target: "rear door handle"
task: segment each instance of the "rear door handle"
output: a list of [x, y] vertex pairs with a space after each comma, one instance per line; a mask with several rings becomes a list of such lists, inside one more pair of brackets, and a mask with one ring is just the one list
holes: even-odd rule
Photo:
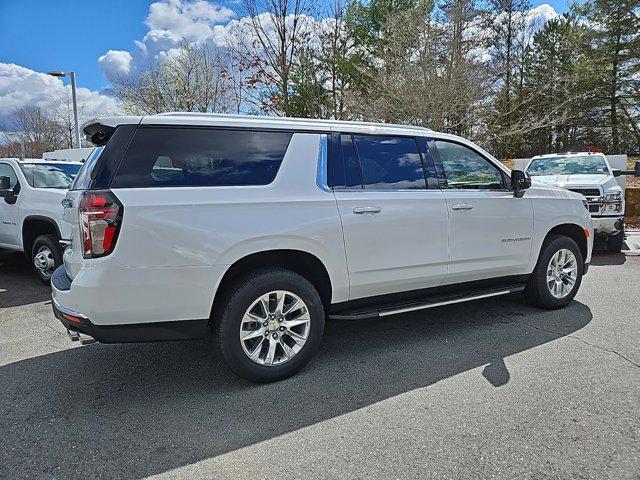
[[469, 210], [473, 209], [473, 205], [472, 204], [464, 203], [459, 203], [461, 204], [456, 204], [452, 205], [452, 209], [455, 210]]
[[377, 206], [364, 206], [362, 207], [354, 207], [353, 209], [353, 213], [356, 214], [368, 214], [370, 215], [380, 213], [382, 210], [382, 208]]

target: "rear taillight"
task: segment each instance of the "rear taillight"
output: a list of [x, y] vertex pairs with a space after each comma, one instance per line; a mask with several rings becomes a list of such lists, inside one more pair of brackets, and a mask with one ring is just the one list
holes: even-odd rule
[[100, 191], [84, 191], [81, 197], [79, 207], [79, 220], [82, 239], [83, 258], [95, 258], [105, 256], [111, 253], [115, 246], [122, 221], [123, 209], [122, 205], [111, 191], [107, 190]]

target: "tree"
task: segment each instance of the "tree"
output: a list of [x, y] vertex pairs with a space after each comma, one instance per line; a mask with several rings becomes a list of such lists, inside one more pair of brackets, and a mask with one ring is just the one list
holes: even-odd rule
[[224, 112], [232, 111], [235, 105], [233, 85], [229, 73], [229, 69], [218, 48], [205, 45], [190, 45], [185, 43], [158, 64], [151, 67], [140, 75], [132, 77], [121, 77], [114, 82], [112, 93], [121, 103], [121, 107], [125, 112], [133, 114], [155, 114], [169, 111]]
[[610, 148], [612, 153], [620, 153], [629, 142], [624, 137], [633, 132], [637, 125], [633, 115], [628, 115], [629, 108], [637, 105], [640, 98], [637, 94], [640, 81], [640, 0], [592, 0], [577, 9], [589, 23], [590, 27], [587, 39], [591, 47], [591, 57], [599, 67], [600, 86], [596, 91], [607, 111], [610, 131]]
[[13, 129], [4, 128], [1, 151], [3, 156], [9, 156], [18, 157], [23, 155], [27, 158], [41, 158], [44, 152], [64, 148], [63, 132], [59, 124], [55, 122], [51, 116], [37, 106], [25, 106], [14, 111], [12, 115]]
[[[491, 72], [493, 79], [493, 90], [497, 93], [493, 103], [493, 116], [492, 123], [497, 130], [496, 135], [499, 140], [496, 146], [497, 154], [504, 157], [511, 155], [516, 147], [517, 140], [512, 136], [504, 136], [500, 131], [508, 131], [512, 123], [512, 118], [519, 108], [522, 101], [522, 81], [524, 53], [527, 45], [526, 24], [526, 13], [530, 7], [529, 0], [489, 0], [485, 17], [484, 27], [487, 33]], [[520, 81], [515, 77], [520, 75]]]
[[257, 91], [248, 99], [269, 113], [287, 116], [291, 116], [292, 110], [290, 99], [292, 71], [302, 44], [309, 34], [304, 28], [305, 21], [310, 19], [306, 16], [310, 11], [309, 0], [243, 0], [243, 4], [248, 16], [236, 24], [236, 30], [232, 35], [233, 39], [231, 46], [234, 51], [236, 59], [243, 67], [253, 73], [248, 81]]

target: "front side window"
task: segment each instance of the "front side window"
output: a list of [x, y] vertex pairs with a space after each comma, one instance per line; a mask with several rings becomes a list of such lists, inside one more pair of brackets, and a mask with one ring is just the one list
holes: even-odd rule
[[0, 164], [0, 177], [4, 177], [6, 176], [10, 178], [10, 188], [14, 188], [17, 183], [17, 177], [13, 169], [9, 164], [1, 163]]
[[436, 140], [435, 143], [439, 156], [447, 181], [449, 188], [462, 189], [504, 189], [504, 184], [503, 178], [497, 167], [474, 151], [462, 145], [455, 143], [446, 141]]
[[372, 189], [426, 189], [426, 182], [421, 158], [414, 138], [408, 137], [353, 135], [353, 140], [359, 157], [362, 173], [362, 177], [365, 188]]
[[568, 156], [546, 157], [532, 160], [527, 168], [527, 172], [532, 176], [559, 175], [587, 174], [598, 175], [608, 175], [609, 173], [605, 160], [601, 155], [591, 155], [575, 156]]
[[37, 188], [45, 188], [68, 189], [73, 182], [81, 167], [81, 164], [44, 163], [19, 164], [30, 186]]
[[288, 132], [192, 128], [158, 127], [146, 128], [142, 127], [136, 132], [130, 146], [117, 171], [112, 183], [112, 187], [187, 186], [221, 186], [266, 185], [274, 180], [287, 149], [292, 133]]

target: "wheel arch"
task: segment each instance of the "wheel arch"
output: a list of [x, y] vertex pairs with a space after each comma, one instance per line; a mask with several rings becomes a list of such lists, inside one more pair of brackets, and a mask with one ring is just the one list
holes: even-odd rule
[[238, 278], [248, 272], [264, 268], [284, 268], [298, 273], [312, 283], [318, 292], [326, 308], [331, 304], [333, 289], [330, 275], [324, 263], [315, 255], [306, 251], [293, 249], [272, 249], [251, 253], [237, 260], [227, 268], [220, 281], [216, 290], [211, 310], [213, 316], [216, 306], [228, 288]]
[[62, 238], [58, 224], [52, 218], [38, 215], [31, 215], [24, 218], [21, 231], [22, 233], [22, 242], [24, 253], [27, 257], [30, 257], [33, 244], [36, 238], [41, 235], [53, 234], [57, 236], [58, 239]]
[[574, 240], [580, 249], [584, 261], [587, 261], [588, 251], [588, 243], [584, 228], [579, 225], [571, 223], [564, 223], [555, 226], [548, 231], [545, 237], [545, 239], [554, 234], [568, 237]]

